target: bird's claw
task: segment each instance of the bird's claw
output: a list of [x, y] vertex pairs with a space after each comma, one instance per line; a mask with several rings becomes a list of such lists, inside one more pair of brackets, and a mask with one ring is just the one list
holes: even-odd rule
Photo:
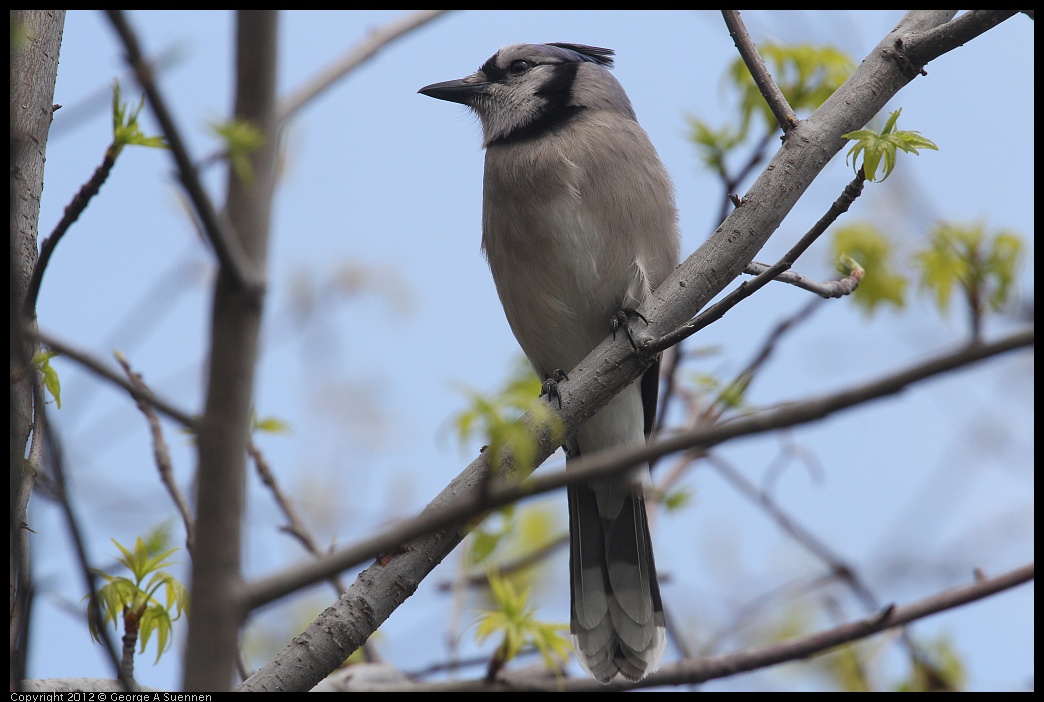
[[542, 383], [540, 397], [547, 395], [549, 403], [557, 399], [559, 410], [562, 406], [561, 396], [558, 389], [558, 383], [564, 380], [568, 380], [566, 373], [560, 369], [555, 369], [550, 377], [545, 379]]
[[628, 307], [616, 312], [610, 319], [610, 327], [615, 341], [617, 330], [621, 327], [625, 330], [628, 340], [634, 350], [639, 350], [630, 329], [630, 322], [632, 317], [640, 318], [647, 326], [650, 321], [636, 309]]

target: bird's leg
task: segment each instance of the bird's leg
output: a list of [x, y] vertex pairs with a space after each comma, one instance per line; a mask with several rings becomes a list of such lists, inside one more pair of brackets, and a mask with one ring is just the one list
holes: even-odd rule
[[631, 307], [627, 307], [613, 314], [609, 321], [614, 340], [615, 340], [617, 330], [622, 326], [632, 347], [637, 351], [637, 346], [630, 329], [630, 322], [633, 317], [639, 318], [648, 325], [648, 319], [636, 309]]
[[555, 369], [550, 377], [545, 379], [542, 384], [540, 398], [547, 394], [549, 403], [557, 399], [559, 410], [562, 406], [561, 399], [558, 389], [558, 382], [569, 379], [566, 373], [560, 369]]

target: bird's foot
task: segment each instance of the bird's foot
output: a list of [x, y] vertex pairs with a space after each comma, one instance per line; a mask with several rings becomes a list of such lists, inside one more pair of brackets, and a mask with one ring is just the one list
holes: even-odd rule
[[550, 377], [545, 379], [542, 384], [540, 397], [547, 395], [549, 403], [557, 399], [559, 410], [562, 407], [561, 396], [558, 389], [558, 383], [564, 380], [568, 380], [566, 373], [560, 369], [555, 369]]
[[637, 351], [638, 348], [630, 329], [631, 320], [636, 317], [640, 319], [648, 325], [648, 319], [636, 309], [628, 307], [617, 312], [611, 317], [609, 321], [614, 340], [615, 340], [617, 330], [622, 327], [626, 333], [628, 340], [633, 348]]

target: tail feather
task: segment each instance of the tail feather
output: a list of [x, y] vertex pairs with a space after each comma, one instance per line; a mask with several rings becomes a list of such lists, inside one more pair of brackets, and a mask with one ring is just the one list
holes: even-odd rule
[[596, 493], [588, 483], [569, 487], [572, 605], [571, 630], [581, 665], [595, 678], [606, 684], [617, 674], [635, 682], [658, 668], [665, 647], [664, 618], [656, 577], [643, 498], [640, 494], [632, 494], [625, 501], [625, 507], [615, 519], [604, 519], [598, 514]]
[[[605, 684], [618, 674], [634, 682], [659, 668], [666, 643], [663, 609], [659, 591], [644, 498], [644, 487], [650, 483], [649, 467], [641, 464], [622, 476], [571, 485], [568, 490], [570, 522], [571, 630], [579, 661], [591, 675]], [[655, 417], [658, 361], [644, 375], [586, 422], [567, 442], [567, 464], [582, 454], [615, 447], [643, 445]]]

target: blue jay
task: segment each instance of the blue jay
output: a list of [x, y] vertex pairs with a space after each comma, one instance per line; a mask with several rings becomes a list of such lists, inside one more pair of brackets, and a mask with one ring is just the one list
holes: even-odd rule
[[[607, 336], [622, 310], [634, 310], [668, 276], [678, 261], [679, 238], [672, 183], [619, 82], [611, 74], [613, 50], [575, 44], [513, 44], [500, 49], [471, 76], [424, 87], [419, 93], [469, 106], [480, 118], [485, 152], [482, 247], [512, 331], [541, 381], [551, 384], [576, 365]], [[644, 502], [644, 490], [650, 483], [648, 464], [641, 464], [626, 476], [573, 485], [568, 490], [570, 525], [571, 632], [581, 665], [604, 684], [618, 674], [635, 682], [658, 668], [665, 646], [664, 620]], [[567, 462], [598, 451], [644, 444], [655, 414], [659, 362], [566, 439]]]

